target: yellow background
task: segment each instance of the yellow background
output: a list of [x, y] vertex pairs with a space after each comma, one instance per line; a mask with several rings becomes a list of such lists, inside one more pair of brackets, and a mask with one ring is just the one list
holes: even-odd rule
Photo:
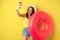
[[22, 13], [26, 13], [26, 9], [28, 4], [32, 4], [36, 6], [37, 10], [42, 10], [48, 13], [52, 18], [54, 23], [52, 24], [54, 24], [53, 28], [52, 32], [53, 30], [51, 37], [48, 38], [48, 40], [60, 40], [60, 0], [0, 0], [0, 40], [22, 40], [22, 32], [23, 28], [22, 21], [23, 19], [17, 15], [16, 11], [16, 7], [19, 1], [22, 1], [23, 4], [21, 10], [19, 10], [21, 14]]

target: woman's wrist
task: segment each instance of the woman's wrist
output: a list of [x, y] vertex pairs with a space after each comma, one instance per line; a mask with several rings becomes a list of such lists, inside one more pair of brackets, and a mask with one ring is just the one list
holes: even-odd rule
[[21, 8], [22, 7], [17, 6], [16, 9], [17, 10]]

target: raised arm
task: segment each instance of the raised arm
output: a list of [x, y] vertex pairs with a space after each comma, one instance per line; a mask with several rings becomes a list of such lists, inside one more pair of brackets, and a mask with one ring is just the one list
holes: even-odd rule
[[27, 16], [25, 15], [27, 14], [20, 14], [18, 10], [15, 11], [17, 12], [18, 16], [23, 17]]
[[18, 10], [19, 9], [21, 8], [22, 4], [20, 1], [17, 7], [16, 6], [16, 11], [18, 15], [18, 16], [22, 17], [26, 17], [26, 14], [20, 14]]

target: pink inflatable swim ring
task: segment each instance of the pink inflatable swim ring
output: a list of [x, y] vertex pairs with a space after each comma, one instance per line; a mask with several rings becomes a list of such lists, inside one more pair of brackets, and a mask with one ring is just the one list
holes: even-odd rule
[[[28, 28], [31, 36], [36, 40], [45, 40], [45, 38], [46, 38], [51, 34], [52, 30], [52, 19], [51, 18], [46, 12], [42, 11], [38, 11], [36, 12], [30, 17], [29, 22], [29, 27]], [[43, 21], [43, 26], [44, 26], [42, 31], [41, 29], [41, 31], [36, 28], [42, 27], [40, 26], [39, 25], [42, 23], [39, 22], [41, 21]], [[38, 23], [40, 23], [40, 24], [38, 25]]]

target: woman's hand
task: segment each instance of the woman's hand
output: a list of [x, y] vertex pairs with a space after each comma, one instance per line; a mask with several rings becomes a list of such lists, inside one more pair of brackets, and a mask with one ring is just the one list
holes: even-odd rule
[[16, 10], [20, 9], [22, 5], [22, 2], [19, 2], [18, 6], [17, 4]]

